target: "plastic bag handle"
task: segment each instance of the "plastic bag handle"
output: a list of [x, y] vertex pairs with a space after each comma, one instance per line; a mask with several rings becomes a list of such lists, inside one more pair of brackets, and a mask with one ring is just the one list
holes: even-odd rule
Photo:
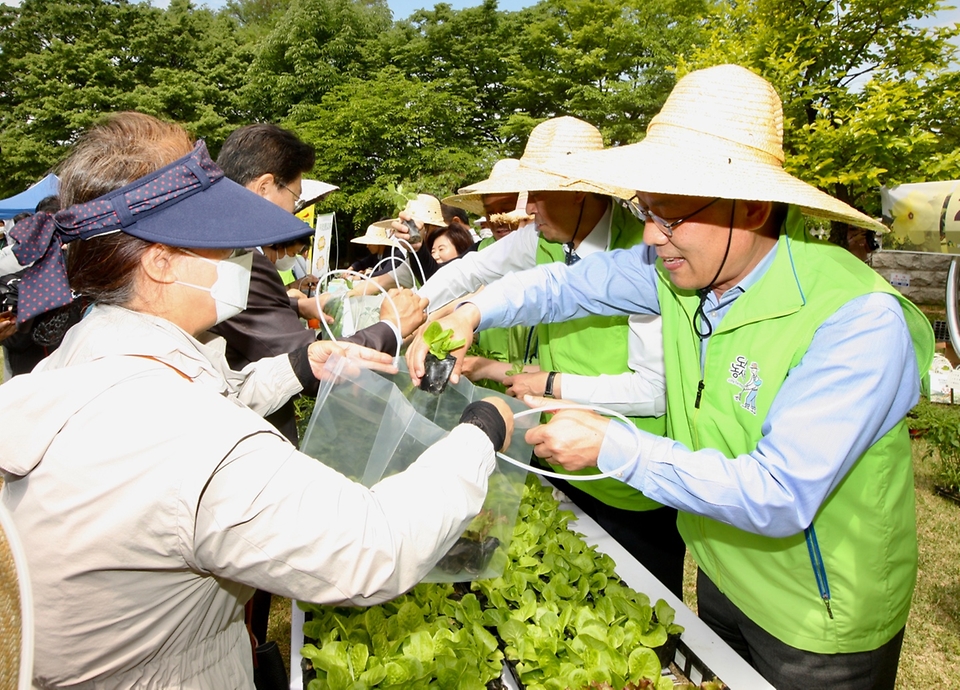
[[[329, 277], [336, 275], [347, 274], [356, 276], [374, 285], [383, 295], [386, 300], [388, 300], [395, 313], [397, 320], [398, 339], [394, 361], [394, 366], [399, 361], [402, 338], [399, 333], [401, 321], [400, 314], [395, 302], [385, 289], [378, 283], [368, 276], [358, 272], [348, 269], [334, 269], [324, 274], [320, 279], [320, 284], [325, 284]], [[315, 296], [318, 312], [321, 316], [320, 321], [327, 334], [332, 341], [336, 342], [337, 339], [333, 336], [332, 331], [326, 321], [322, 316], [322, 311], [318, 292]]]
[[[425, 283], [427, 280], [424, 269], [418, 255], [410, 243], [405, 240], [394, 237], [393, 239], [406, 248], [414, 258], [420, 270], [421, 278], [422, 278], [421, 285]], [[399, 281], [397, 286], [399, 287]]]
[[577, 475], [556, 473], [519, 462], [499, 452], [495, 453], [499, 458], [525, 470], [542, 476], [561, 479], [568, 481], [593, 481], [613, 477], [634, 466], [639, 461], [639, 446], [641, 438], [638, 429], [624, 416], [618, 412], [601, 407], [587, 404], [565, 403], [557, 403], [519, 412], [513, 415], [515, 419], [521, 417], [551, 411], [570, 409], [589, 409], [600, 414], [617, 418], [629, 427], [632, 431], [637, 443], [638, 449], [633, 458], [623, 465], [609, 472], [589, 475]]

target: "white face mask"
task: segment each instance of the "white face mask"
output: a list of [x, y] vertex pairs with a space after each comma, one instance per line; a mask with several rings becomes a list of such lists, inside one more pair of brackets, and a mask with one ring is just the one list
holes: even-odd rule
[[238, 314], [246, 308], [249, 291], [253, 255], [250, 251], [240, 255], [221, 260], [215, 260], [204, 257], [185, 249], [180, 249], [186, 254], [217, 266], [217, 278], [210, 288], [175, 280], [175, 283], [210, 293], [216, 303], [217, 324]]
[[278, 271], [290, 271], [296, 264], [296, 255], [292, 256], [285, 255], [278, 258], [274, 263], [274, 264]]

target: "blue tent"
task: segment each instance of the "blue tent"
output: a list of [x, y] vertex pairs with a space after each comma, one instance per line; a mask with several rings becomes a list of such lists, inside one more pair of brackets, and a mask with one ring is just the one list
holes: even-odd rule
[[25, 191], [0, 201], [0, 220], [11, 218], [22, 212], [34, 213], [38, 203], [46, 197], [58, 195], [59, 179], [56, 175], [51, 173]]

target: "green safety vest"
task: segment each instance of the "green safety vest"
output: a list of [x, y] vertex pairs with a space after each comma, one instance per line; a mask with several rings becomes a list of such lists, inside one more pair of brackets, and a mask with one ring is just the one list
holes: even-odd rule
[[[616, 375], [630, 371], [628, 364], [628, 345], [629, 329], [627, 316], [589, 316], [564, 322], [541, 324], [538, 328], [540, 369], [587, 376]], [[663, 506], [618, 479], [607, 478], [599, 480], [575, 482], [576, 487], [609, 505], [623, 509], [640, 511], [658, 508]], [[643, 226], [630, 212], [613, 202], [609, 249], [626, 249], [642, 242]], [[538, 244], [537, 265], [565, 260], [564, 244], [548, 241], [541, 237]], [[638, 428], [662, 436], [666, 428], [665, 417], [630, 417]], [[553, 467], [557, 472], [568, 474], [598, 474], [598, 469], [592, 468], [571, 473], [559, 467]]]
[[[918, 566], [911, 451], [907, 425], [902, 421], [861, 456], [816, 513], [812, 527], [823, 561], [822, 572], [830, 589], [832, 619], [819, 591], [805, 532], [781, 539], [761, 536], [703, 517], [681, 511], [678, 526], [699, 567], [738, 608], [772, 635], [791, 646], [818, 653], [867, 652], [887, 642], [905, 625]], [[676, 289], [658, 260], [658, 291], [663, 321], [668, 399], [668, 435], [692, 449], [713, 448], [732, 458], [753, 452], [762, 436], [762, 425], [781, 385], [806, 352], [819, 326], [852, 298], [875, 292], [891, 293], [899, 300], [915, 346], [921, 377], [928, 371], [935, 341], [927, 318], [880, 276], [844, 249], [808, 237], [799, 210], [791, 208], [773, 262], [764, 277], [738, 298], [709, 338], [703, 365], [703, 387], [699, 407], [695, 406], [701, 374], [700, 343], [691, 321], [700, 301], [695, 291]]]

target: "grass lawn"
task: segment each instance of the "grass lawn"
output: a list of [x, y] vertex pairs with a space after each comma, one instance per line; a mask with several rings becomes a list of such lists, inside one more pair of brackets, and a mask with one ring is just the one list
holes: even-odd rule
[[[914, 690], [920, 688], [960, 688], [960, 505], [937, 495], [933, 487], [933, 460], [924, 458], [928, 448], [923, 440], [913, 442], [913, 458], [916, 481], [917, 518], [919, 537], [919, 575], [912, 608], [907, 626], [896, 687], [900, 690]], [[271, 614], [269, 637], [281, 646], [285, 660], [289, 661], [290, 627], [290, 601], [274, 596]], [[685, 603], [695, 610], [696, 598], [693, 590], [695, 569], [688, 555], [685, 582]]]

